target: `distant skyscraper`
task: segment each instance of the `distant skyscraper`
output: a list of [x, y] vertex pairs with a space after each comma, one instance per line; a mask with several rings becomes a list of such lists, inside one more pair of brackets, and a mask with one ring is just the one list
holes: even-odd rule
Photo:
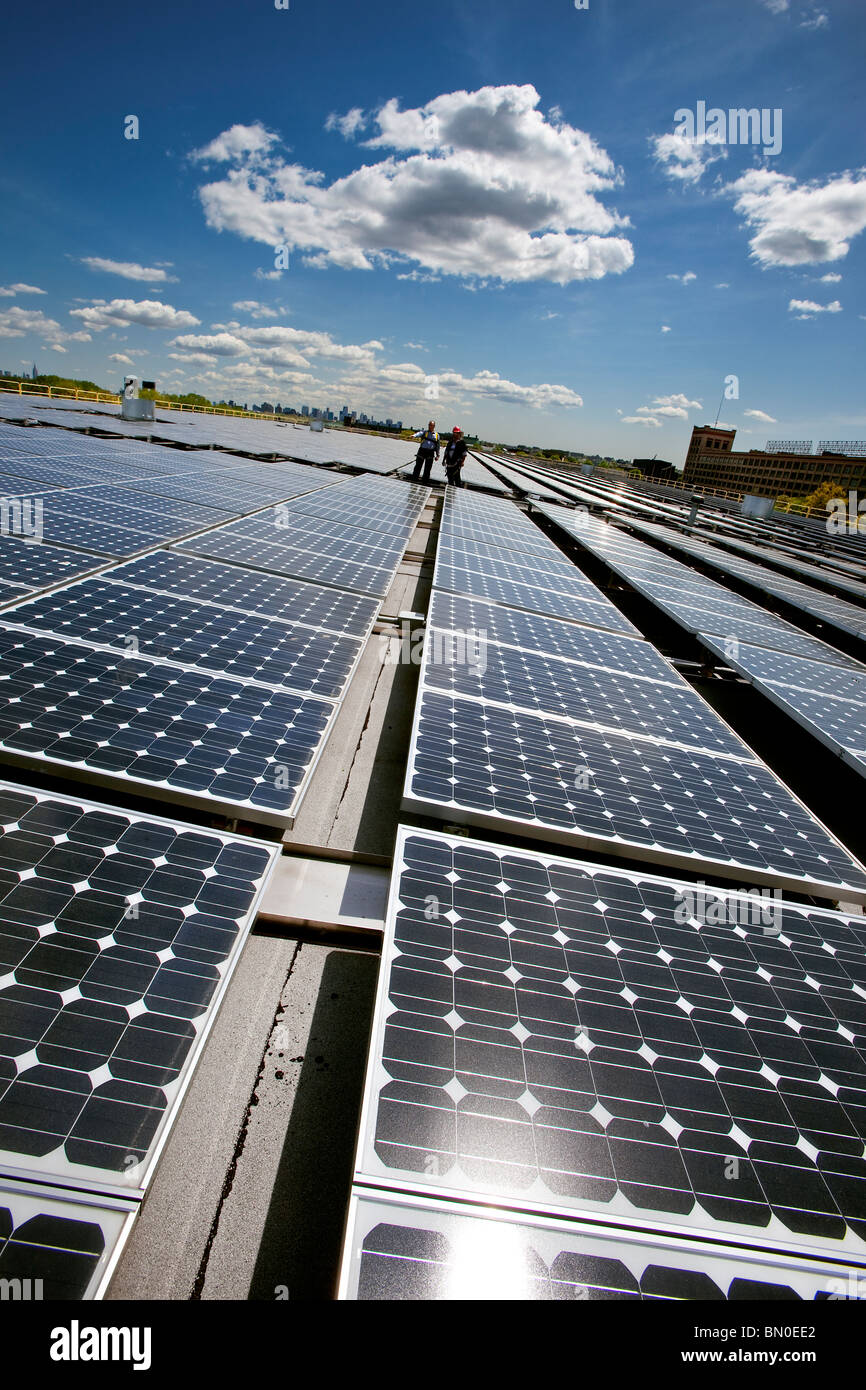
[[306, 417], [309, 413], [309, 409], [308, 405], [304, 404], [301, 408], [301, 414]]
[[36, 380], [38, 376], [37, 367], [34, 361], [32, 369], [32, 380]]

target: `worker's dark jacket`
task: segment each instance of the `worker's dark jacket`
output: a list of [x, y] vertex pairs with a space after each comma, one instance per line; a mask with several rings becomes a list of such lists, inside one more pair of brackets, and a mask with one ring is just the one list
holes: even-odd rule
[[463, 464], [467, 455], [468, 447], [463, 437], [450, 440], [444, 451], [443, 462], [447, 471], [457, 471]]

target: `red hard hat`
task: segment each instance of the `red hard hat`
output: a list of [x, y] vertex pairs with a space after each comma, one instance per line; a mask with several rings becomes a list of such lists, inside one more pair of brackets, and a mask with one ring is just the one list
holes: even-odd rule
[[459, 426], [453, 426], [452, 434], [460, 434], [463, 432]]

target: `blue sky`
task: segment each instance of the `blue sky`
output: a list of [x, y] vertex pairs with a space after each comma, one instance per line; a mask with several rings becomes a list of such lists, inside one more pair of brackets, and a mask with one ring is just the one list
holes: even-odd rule
[[[0, 318], [0, 367], [13, 371], [35, 359], [40, 369], [114, 384], [131, 368], [167, 389], [235, 398], [353, 407], [421, 423], [431, 411], [444, 430], [457, 423], [488, 438], [683, 461], [691, 425], [716, 418], [737, 428], [740, 447], [763, 447], [765, 440], [866, 437], [864, 379], [866, 186], [862, 73], [866, 27], [861, 0], [593, 0], [579, 11], [572, 0], [439, 0], [432, 6], [323, 0], [197, 5], [181, 2], [135, 10], [102, 3], [14, 10], [4, 26], [8, 50], [20, 58], [4, 71]], [[700, 139], [675, 113], [706, 108], [782, 110], [782, 148]], [[139, 118], [138, 140], [123, 138], [128, 115]], [[281, 245], [288, 251], [288, 270], [276, 271]]]

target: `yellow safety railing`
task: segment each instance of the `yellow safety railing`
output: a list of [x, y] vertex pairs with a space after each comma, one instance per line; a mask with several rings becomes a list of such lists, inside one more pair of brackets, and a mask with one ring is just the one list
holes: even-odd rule
[[15, 381], [0, 377], [0, 390], [6, 391], [20, 395], [43, 395], [49, 398], [62, 398], [94, 402], [120, 403], [121, 396], [114, 394], [41, 384], [37, 382]]

